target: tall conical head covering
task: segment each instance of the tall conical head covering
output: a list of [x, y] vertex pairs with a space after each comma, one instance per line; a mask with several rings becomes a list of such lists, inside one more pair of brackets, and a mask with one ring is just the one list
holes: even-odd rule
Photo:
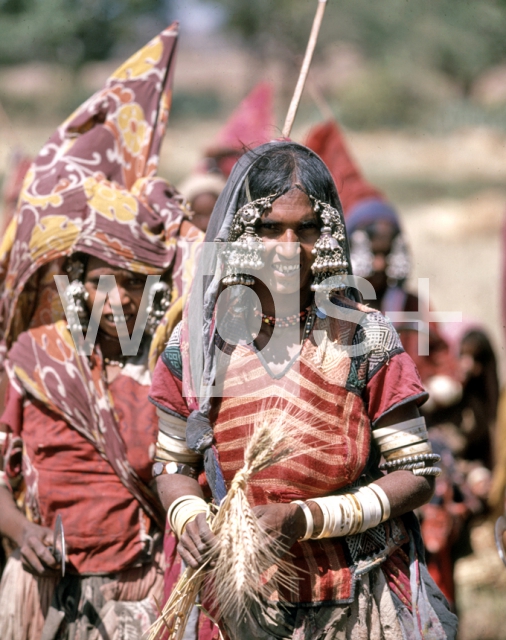
[[273, 88], [270, 83], [262, 82], [255, 86], [251, 92], [245, 97], [230, 117], [225, 125], [219, 133], [211, 146], [205, 152], [206, 158], [214, 158], [219, 168], [227, 179], [238, 157], [243, 153], [245, 148], [249, 149], [257, 147], [271, 140], [274, 136]]
[[305, 144], [322, 158], [329, 169], [336, 184], [343, 209], [344, 216], [347, 217], [357, 204], [367, 200], [386, 200], [385, 196], [376, 188], [366, 181], [353, 159], [347, 146], [343, 134], [334, 120], [330, 120], [317, 125], [311, 129], [307, 137]]
[[273, 89], [271, 83], [263, 82], [255, 86], [251, 92], [245, 97], [230, 117], [228, 121], [218, 135], [215, 143], [215, 147], [241, 149], [245, 146], [255, 147], [267, 142], [272, 138], [274, 117], [273, 116]]
[[[43, 294], [42, 280], [47, 276], [48, 286], [52, 286], [52, 274], [61, 272], [62, 259], [75, 252], [84, 252], [131, 271], [157, 274], [173, 266], [176, 254], [177, 237], [184, 214], [180, 199], [165, 181], [155, 177], [160, 149], [168, 118], [178, 30], [175, 22], [152, 40], [113, 73], [102, 90], [93, 95], [58, 128], [40, 152], [26, 174], [16, 213], [0, 245], [0, 337], [9, 346], [19, 333], [27, 328]], [[46, 315], [46, 322], [54, 321], [54, 315]], [[52, 298], [54, 304], [60, 309], [59, 300]]]
[[46, 163], [58, 152], [84, 167], [95, 168], [99, 155], [100, 169], [104, 177], [130, 189], [138, 178], [153, 176], [157, 171], [160, 147], [166, 128], [172, 95], [172, 89], [178, 33], [178, 24], [174, 23], [121, 65], [108, 79], [104, 88], [96, 93], [81, 106], [59, 127], [46, 146]]

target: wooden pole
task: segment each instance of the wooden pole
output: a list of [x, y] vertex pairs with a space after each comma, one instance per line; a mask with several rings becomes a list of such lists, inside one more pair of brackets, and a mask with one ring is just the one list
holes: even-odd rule
[[298, 108], [313, 55], [320, 29], [327, 2], [327, 0], [318, 0], [318, 5], [311, 32], [301, 69], [295, 90], [286, 118], [282, 133], [283, 138], [289, 138], [293, 124]]

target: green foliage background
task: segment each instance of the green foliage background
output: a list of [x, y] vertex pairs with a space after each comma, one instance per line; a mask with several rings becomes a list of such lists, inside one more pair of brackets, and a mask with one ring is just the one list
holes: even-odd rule
[[86, 61], [106, 59], [117, 44], [133, 38], [136, 32], [136, 21], [139, 17], [160, 14], [165, 10], [165, 3], [161, 0], [0, 0], [0, 64], [11, 64], [36, 60], [56, 62], [73, 67], [77, 67]]
[[[347, 41], [358, 46], [370, 60], [399, 67], [430, 67], [440, 71], [457, 82], [466, 91], [477, 74], [491, 65], [506, 59], [506, 2], [502, 0], [382, 0], [375, 2], [368, 0], [329, 0], [320, 36], [320, 52], [328, 44], [337, 40]], [[302, 43], [305, 43], [316, 6], [315, 0], [255, 0], [251, 2], [236, 0], [205, 0], [210, 3], [223, 5], [227, 13], [227, 28], [240, 36], [257, 56], [263, 57], [269, 49], [288, 57], [294, 51], [300, 52]]]
[[[364, 58], [360, 76], [343, 88], [340, 78], [327, 77], [326, 97], [339, 118], [350, 127], [400, 126], [449, 121], [463, 125], [480, 121], [501, 126], [506, 122], [506, 105], [484, 106], [475, 102], [473, 84], [483, 71], [506, 61], [506, 0], [329, 0], [314, 61], [324, 67], [333, 54], [332, 46], [337, 43], [350, 46]], [[101, 60], [131, 52], [173, 19], [179, 18], [183, 8], [200, 4], [222, 11], [223, 21], [217, 36], [248, 49], [253, 59], [251, 84], [263, 77], [265, 64], [272, 59], [281, 62], [284, 69], [283, 80], [277, 88], [285, 104], [294, 84], [317, 4], [315, 0], [0, 0], [0, 67], [32, 61], [45, 61], [67, 67], [73, 73], [90, 61]], [[218, 88], [215, 94], [176, 94], [173, 112], [201, 117], [218, 115], [223, 108]], [[68, 102], [56, 107], [49, 99], [47, 111], [66, 113], [83, 99], [76, 82]], [[0, 96], [6, 109], [16, 113], [19, 99], [4, 94], [0, 86]], [[42, 109], [40, 104], [19, 105], [23, 113]], [[186, 26], [183, 19], [182, 30], [185, 46], [192, 46], [191, 33], [185, 33]]]

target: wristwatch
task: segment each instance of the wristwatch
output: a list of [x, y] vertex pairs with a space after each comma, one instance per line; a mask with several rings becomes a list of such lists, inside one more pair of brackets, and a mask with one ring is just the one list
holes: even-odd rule
[[153, 477], [159, 476], [165, 473], [170, 475], [174, 474], [178, 474], [185, 475], [194, 479], [198, 479], [198, 471], [192, 467], [186, 464], [178, 463], [174, 461], [171, 461], [167, 463], [159, 462], [154, 462], [152, 469], [152, 473]]

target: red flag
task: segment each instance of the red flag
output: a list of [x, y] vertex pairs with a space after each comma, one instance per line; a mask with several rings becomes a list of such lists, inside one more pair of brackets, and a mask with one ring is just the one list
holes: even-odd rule
[[381, 192], [366, 181], [352, 158], [344, 140], [344, 136], [335, 121], [331, 120], [317, 125], [311, 129], [307, 137], [305, 144], [319, 155], [329, 169], [335, 181], [343, 208], [345, 217], [356, 204], [364, 200], [376, 199], [385, 200], [384, 196]]
[[208, 171], [214, 168], [219, 170], [227, 178], [237, 160], [242, 154], [245, 148], [253, 148], [271, 140], [274, 136], [273, 89], [270, 83], [263, 82], [257, 85], [243, 100], [231, 116], [214, 141], [205, 152], [206, 161], [203, 166], [199, 166], [199, 170]]

